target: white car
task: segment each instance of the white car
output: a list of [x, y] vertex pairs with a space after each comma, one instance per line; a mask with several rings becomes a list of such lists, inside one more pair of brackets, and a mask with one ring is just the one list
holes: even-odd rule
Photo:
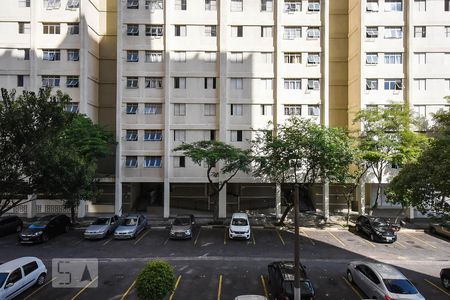
[[257, 295], [239, 295], [241, 296], [237, 296], [234, 300], [267, 300], [267, 298], [263, 296]]
[[5, 263], [0, 265], [0, 300], [7, 300], [12, 299], [29, 288], [35, 285], [40, 286], [44, 284], [47, 272], [47, 269], [41, 260], [35, 257], [23, 257]]
[[232, 216], [229, 228], [229, 237], [230, 239], [239, 238], [244, 238], [248, 240], [249, 240], [251, 235], [251, 231], [249, 219], [247, 214], [245, 213], [234, 213]]

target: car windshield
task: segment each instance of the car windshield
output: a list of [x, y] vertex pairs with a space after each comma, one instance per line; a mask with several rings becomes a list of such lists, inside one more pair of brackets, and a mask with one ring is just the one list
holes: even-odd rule
[[390, 223], [385, 220], [381, 218], [375, 218], [372, 222], [372, 223], [374, 227], [383, 228], [388, 228]]
[[29, 227], [30, 228], [37, 228], [37, 229], [46, 227], [51, 219], [52, 218], [43, 217], [45, 218], [40, 218], [40, 219], [32, 223]]
[[232, 223], [232, 225], [237, 226], [247, 226], [248, 224], [247, 220], [242, 218], [233, 218]]
[[99, 218], [93, 222], [92, 225], [109, 225], [109, 220], [111, 219], [107, 218]]
[[8, 273], [0, 273], [0, 287], [2, 287], [6, 279], [7, 279]]
[[176, 218], [173, 223], [173, 225], [178, 226], [185, 226], [190, 225], [190, 219], [188, 218]]
[[[308, 281], [300, 281], [300, 288], [301, 294], [306, 295], [312, 295], [313, 293], [313, 289], [311, 283]], [[293, 297], [294, 294], [293, 289], [293, 282], [291, 281], [287, 281], [283, 282], [283, 287], [286, 292], [286, 294]]]
[[384, 279], [383, 281], [386, 286], [386, 287], [391, 293], [400, 294], [417, 294], [418, 292], [416, 288], [414, 286], [409, 280], [405, 279]]
[[126, 218], [123, 225], [126, 226], [136, 226], [138, 221], [138, 218]]

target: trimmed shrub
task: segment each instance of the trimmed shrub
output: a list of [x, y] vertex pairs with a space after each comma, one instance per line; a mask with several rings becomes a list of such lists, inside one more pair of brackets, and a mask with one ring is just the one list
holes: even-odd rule
[[174, 290], [175, 280], [174, 270], [172, 266], [165, 261], [159, 260], [155, 260], [150, 262], [146, 265], [144, 269], [139, 275], [136, 282], [136, 287], [137, 291], [138, 299], [143, 300], [161, 300]]

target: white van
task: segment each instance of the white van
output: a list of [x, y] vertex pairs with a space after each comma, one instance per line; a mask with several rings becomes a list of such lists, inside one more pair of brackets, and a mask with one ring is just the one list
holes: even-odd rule
[[39, 286], [44, 284], [47, 272], [47, 269], [41, 260], [35, 257], [23, 257], [5, 263], [0, 265], [0, 300], [8, 300], [16, 297], [27, 289], [35, 285]]
[[229, 237], [230, 239], [239, 238], [244, 238], [248, 240], [250, 239], [251, 233], [250, 224], [248, 216], [246, 213], [233, 213], [230, 224], [229, 231]]

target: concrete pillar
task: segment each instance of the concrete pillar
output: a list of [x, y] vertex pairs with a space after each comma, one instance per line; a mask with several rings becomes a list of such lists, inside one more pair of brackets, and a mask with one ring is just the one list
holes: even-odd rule
[[279, 219], [281, 216], [281, 184], [277, 183], [276, 185], [275, 196], [275, 214], [277, 219]]
[[169, 218], [170, 216], [170, 182], [167, 180], [165, 180], [164, 183], [164, 206], [163, 217], [165, 218]]
[[358, 210], [359, 214], [364, 215], [365, 213], [365, 182], [361, 182], [357, 187], [355, 196], [357, 201], [358, 201]]
[[327, 180], [323, 185], [323, 216], [325, 220], [328, 220], [330, 215], [329, 210], [329, 183]]
[[414, 212], [414, 207], [410, 206], [408, 209], [408, 217], [410, 220], [414, 220], [415, 217]]
[[219, 193], [218, 206], [219, 204], [218, 211], [218, 215], [219, 219], [223, 219], [227, 217], [226, 206], [227, 187], [227, 185], [225, 185], [221, 191]]
[[80, 202], [78, 206], [78, 212], [77, 214], [78, 218], [84, 218], [86, 215], [86, 201], [84, 200], [80, 200]]
[[36, 204], [35, 202], [36, 196], [34, 193], [33, 195], [29, 195], [27, 196], [27, 200], [33, 200], [26, 203], [27, 207], [27, 218], [33, 218], [36, 212]]

